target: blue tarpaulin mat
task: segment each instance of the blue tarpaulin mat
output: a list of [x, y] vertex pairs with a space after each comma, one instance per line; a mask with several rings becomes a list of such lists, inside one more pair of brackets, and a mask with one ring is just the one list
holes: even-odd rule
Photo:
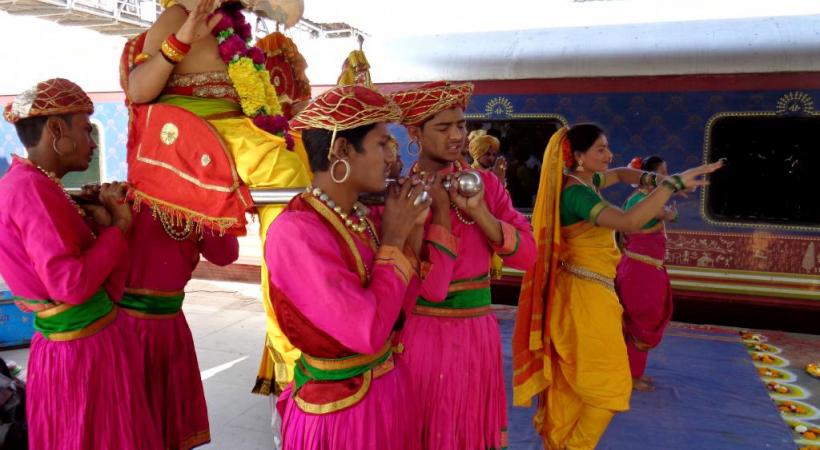
[[[680, 327], [670, 327], [661, 345], [651, 353], [647, 374], [655, 380], [656, 390], [652, 392], [633, 392], [630, 411], [616, 415], [598, 446], [599, 450], [676, 450], [681, 449], [716, 450], [793, 449], [797, 447], [788, 428], [767, 393], [747, 352], [737, 334], [692, 330]], [[542, 442], [535, 432], [531, 422], [534, 408], [514, 408], [509, 404], [509, 450], [543, 449]], [[500, 318], [508, 402], [511, 402], [511, 339], [514, 320], [502, 313]]]

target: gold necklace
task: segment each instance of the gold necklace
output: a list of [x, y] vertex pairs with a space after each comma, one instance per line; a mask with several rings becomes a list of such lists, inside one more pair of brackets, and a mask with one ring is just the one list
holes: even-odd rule
[[160, 222], [166, 234], [171, 238], [178, 241], [182, 241], [186, 240], [190, 237], [193, 230], [192, 220], [186, 220], [182, 230], [178, 230], [177, 226], [171, 221], [173, 220], [170, 215], [164, 214], [159, 214]]

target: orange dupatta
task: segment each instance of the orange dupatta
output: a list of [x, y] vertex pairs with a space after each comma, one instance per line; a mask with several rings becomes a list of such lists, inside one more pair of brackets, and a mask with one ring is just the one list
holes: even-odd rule
[[538, 394], [549, 386], [552, 381], [550, 357], [550, 341], [547, 317], [549, 313], [549, 303], [554, 291], [561, 237], [560, 232], [560, 198], [562, 189], [564, 164], [562, 151], [568, 128], [564, 127], [556, 132], [551, 138], [545, 151], [537, 195], [533, 215], [533, 227], [537, 250], [536, 266], [526, 272], [523, 279], [516, 320], [512, 340], [513, 362], [513, 404], [517, 406], [530, 406], [532, 397]]

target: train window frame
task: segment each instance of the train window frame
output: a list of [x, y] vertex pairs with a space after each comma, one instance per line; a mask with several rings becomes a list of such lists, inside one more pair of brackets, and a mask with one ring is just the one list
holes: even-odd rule
[[[748, 228], [785, 231], [815, 232], [820, 231], [820, 223], [813, 225], [808, 224], [792, 225], [780, 224], [762, 221], [725, 219], [717, 217], [710, 210], [709, 205], [710, 195], [714, 188], [707, 184], [702, 190], [700, 197], [700, 214], [705, 223], [712, 226], [727, 228]], [[719, 112], [710, 117], [705, 127], [704, 136], [703, 163], [708, 163], [717, 161], [713, 154], [713, 142], [714, 128], [721, 120], [728, 119], [759, 118], [811, 118], [820, 119], [820, 113], [810, 110], [789, 114], [782, 111], [741, 111]]]
[[[492, 113], [491, 107], [486, 109], [491, 112], [486, 114], [468, 113], [464, 115], [468, 125], [475, 122], [492, 123], [521, 122], [541, 121], [548, 122], [556, 122], [561, 128], [566, 126], [570, 123], [565, 117], [559, 114], [551, 113], [512, 113], [506, 112], [502, 114]], [[528, 218], [532, 217], [533, 208], [527, 208], [515, 207], [515, 209], [523, 214]], [[545, 149], [548, 142], [544, 142]]]
[[[96, 141], [97, 147], [95, 150], [95, 156], [97, 159], [97, 172], [96, 183], [101, 183], [106, 180], [105, 141], [105, 130], [103, 124], [100, 120], [91, 117], [90, 122], [92, 126], [92, 138], [96, 132]], [[82, 186], [75, 186], [71, 185], [72, 180], [70, 179], [66, 182], [64, 182], [66, 188], [71, 189], [79, 188]]]

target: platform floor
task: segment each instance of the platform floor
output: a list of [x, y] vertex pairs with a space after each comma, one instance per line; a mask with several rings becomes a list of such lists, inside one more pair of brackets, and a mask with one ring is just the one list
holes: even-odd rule
[[[256, 375], [264, 339], [265, 319], [257, 284], [217, 281], [194, 280], [189, 284], [184, 309], [193, 332], [208, 404], [213, 442], [208, 448], [237, 450], [270, 449], [273, 445], [270, 429], [270, 403], [267, 398], [249, 393]], [[672, 407], [683, 396], [691, 397], [692, 392], [701, 393], [673, 383], [688, 383], [695, 386], [705, 383], [720, 386], [735, 386], [732, 380], [722, 379], [722, 374], [733, 376], [727, 371], [721, 371], [720, 365], [726, 363], [740, 366], [745, 392], [751, 392], [751, 400], [766, 423], [757, 427], [759, 445], [752, 448], [793, 449], [798, 447], [792, 439], [796, 437], [785, 422], [779, 420], [776, 404], [772, 403], [769, 411], [764, 381], [754, 376], [756, 370], [750, 357], [746, 361], [736, 330], [693, 327], [683, 324], [674, 324], [669, 333], [667, 352], [653, 363], [662, 372], [656, 374], [656, 380], [671, 385], [661, 385], [656, 393], [641, 393], [633, 398], [633, 417], [625, 415], [616, 419], [600, 448], [615, 449], [638, 448], [624, 443], [632, 441], [633, 427], [647, 421], [636, 416], [645, 409]], [[777, 355], [791, 364], [784, 370], [796, 376], [795, 383], [801, 387], [805, 395], [801, 402], [819, 407], [820, 381], [806, 376], [801, 370], [806, 361], [820, 360], [820, 336], [761, 331], [755, 333], [782, 351]], [[743, 449], [751, 447], [735, 439], [744, 431], [722, 420], [720, 408], [715, 408], [714, 418], [704, 421], [707, 430], [720, 445], [720, 449]], [[517, 408], [511, 415], [511, 444], [510, 450], [541, 448], [529, 424], [529, 412]], [[695, 361], [703, 360], [707, 348], [710, 352], [717, 347], [707, 345], [711, 339], [719, 346], [732, 342], [734, 347], [727, 353], [715, 353], [702, 369], [674, 378], [669, 375], [669, 356], [677, 360], [688, 357]], [[502, 323], [502, 337], [508, 342], [514, 311], [513, 307], [500, 307], [496, 312]], [[0, 351], [0, 357], [26, 365], [28, 349]], [[684, 421], [686, 416], [665, 411], [664, 421], [648, 425], [661, 434], [672, 416]], [[705, 346], [682, 346], [688, 340], [703, 341]], [[675, 449], [680, 441], [670, 440], [662, 448]], [[687, 347], [699, 351], [702, 356], [687, 354]], [[816, 417], [806, 423], [815, 427], [820, 420]], [[711, 410], [705, 407], [700, 414], [709, 414]]]

